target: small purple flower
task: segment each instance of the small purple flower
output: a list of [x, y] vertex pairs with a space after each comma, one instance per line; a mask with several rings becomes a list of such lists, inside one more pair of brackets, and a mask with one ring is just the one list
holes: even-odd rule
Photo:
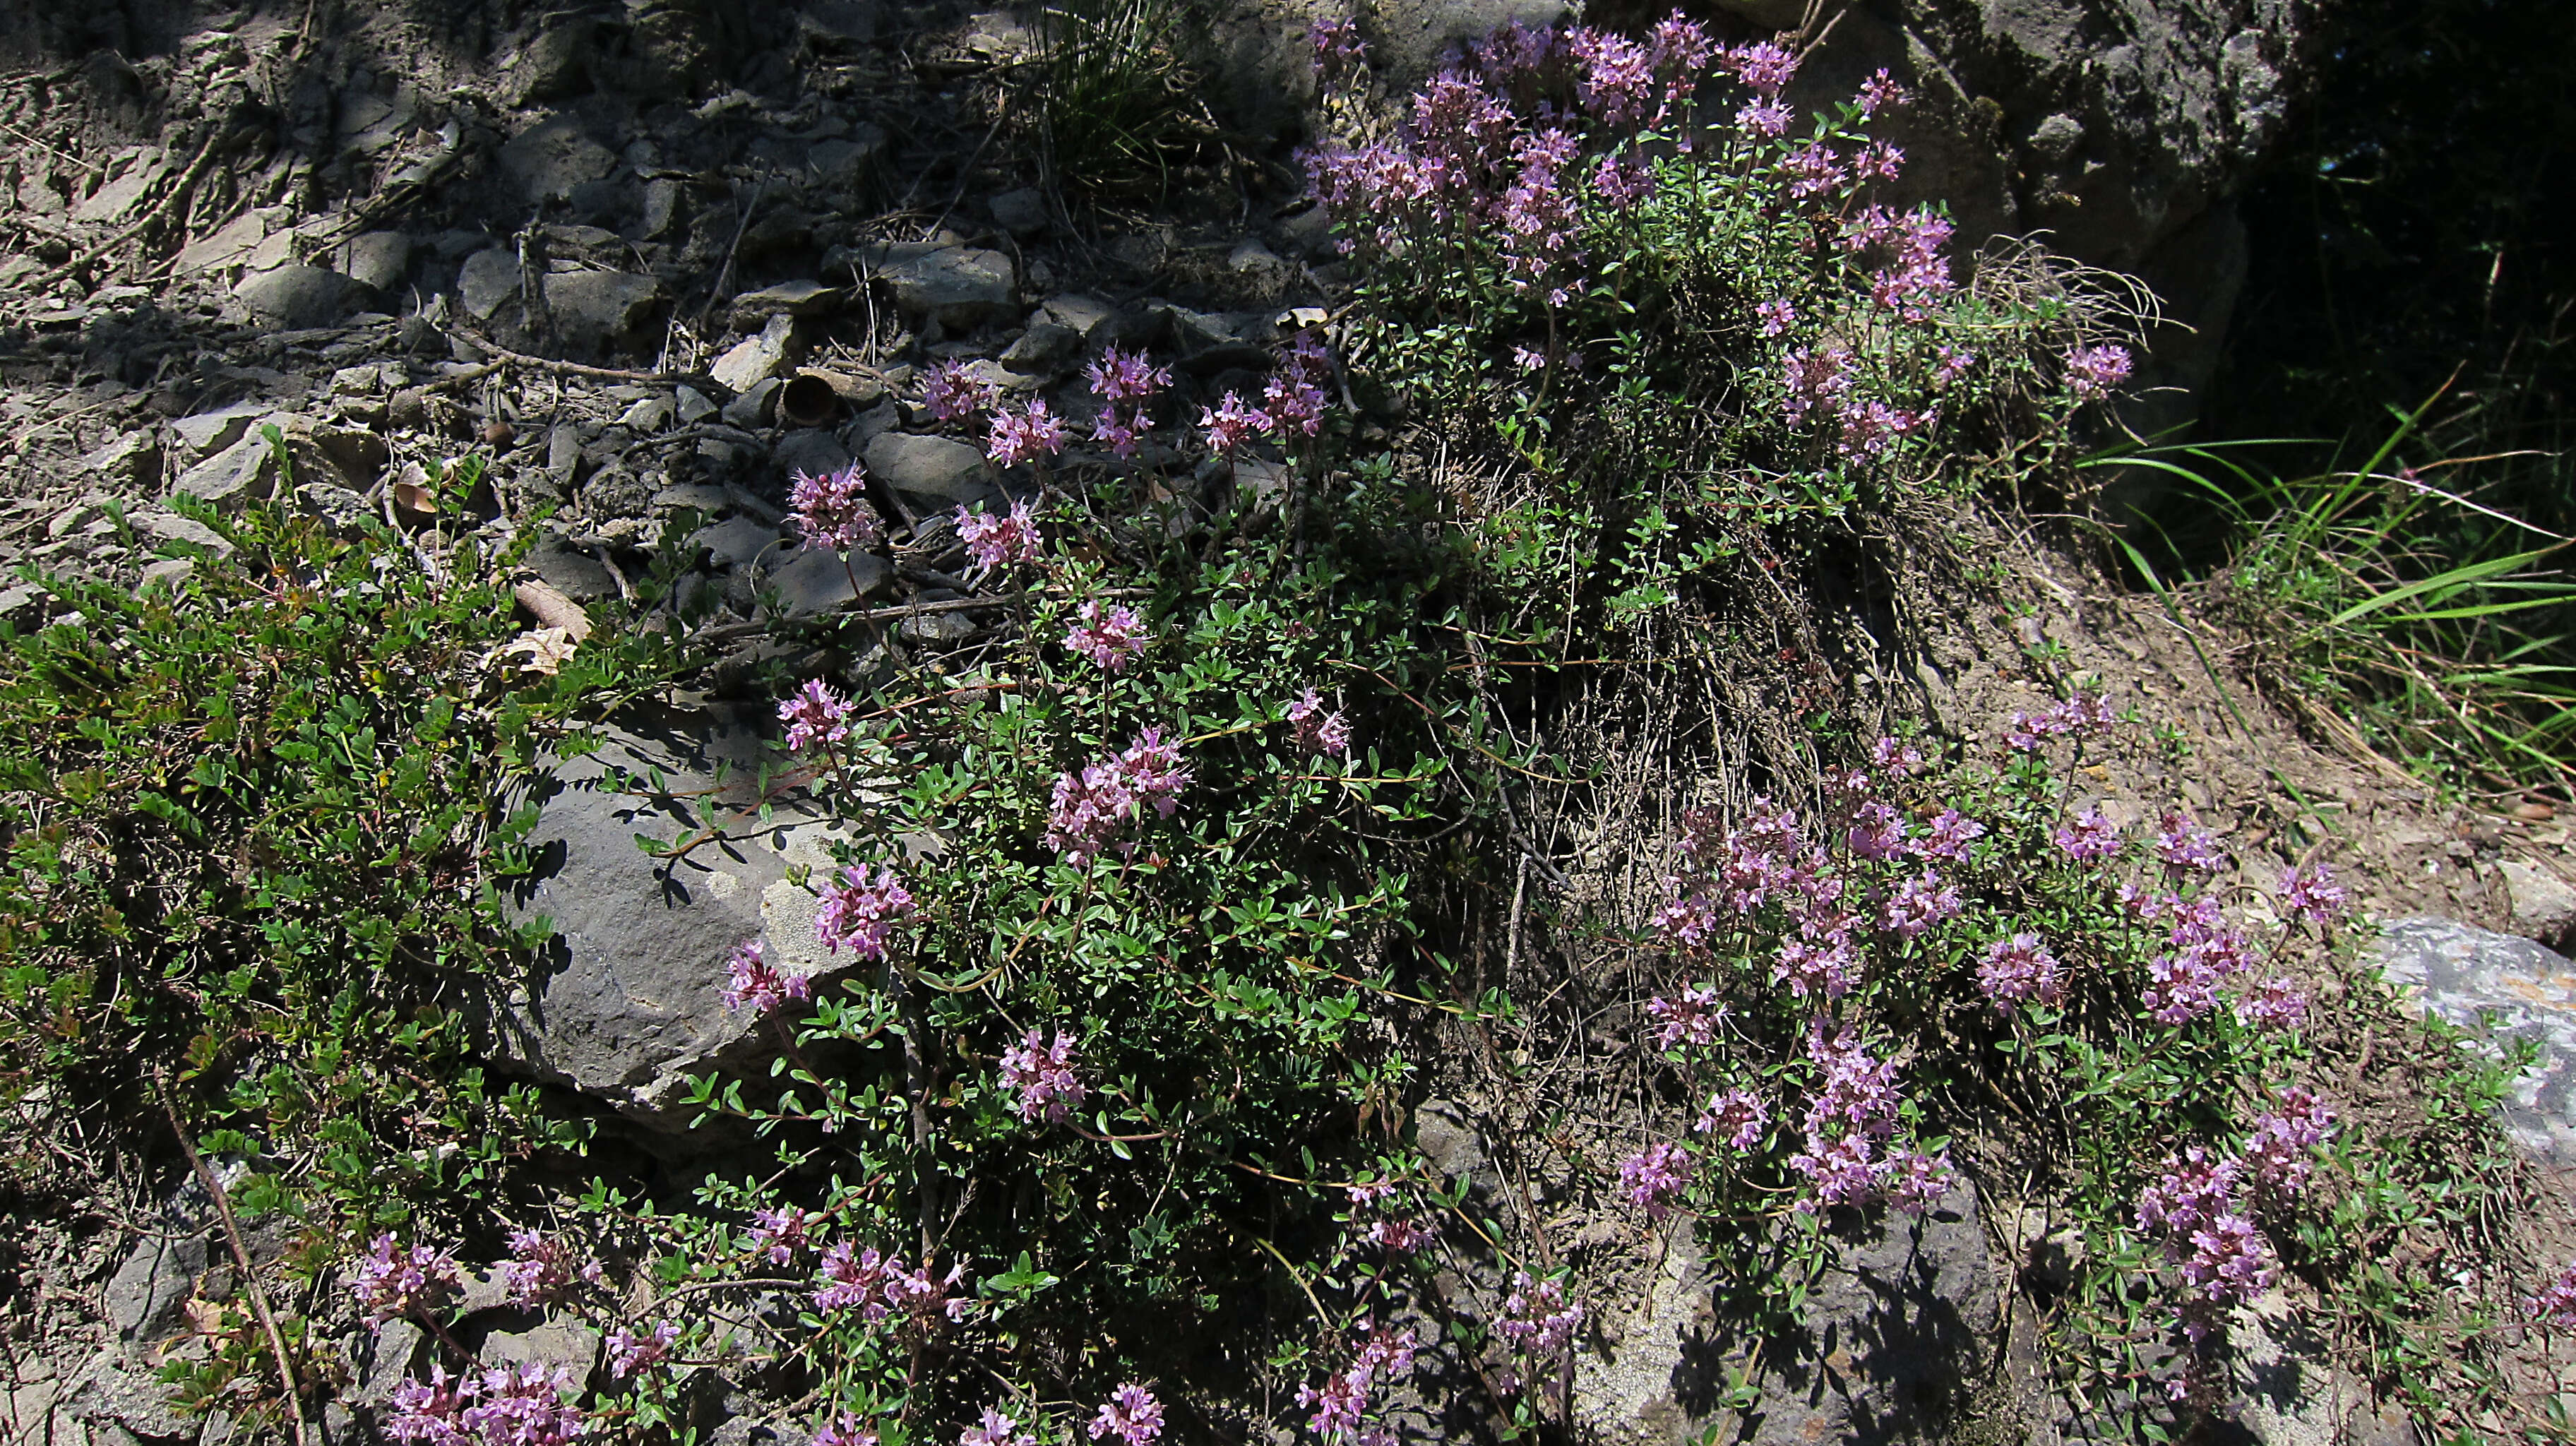
[[564, 1398], [578, 1387], [567, 1367], [548, 1368], [534, 1362], [485, 1371], [478, 1379], [478, 1399], [461, 1412], [458, 1419], [478, 1432], [488, 1446], [561, 1446], [581, 1435], [589, 1424], [581, 1411]]
[[1258, 410], [1246, 407], [1238, 393], [1228, 391], [1215, 409], [1202, 408], [1200, 425], [1205, 431], [1207, 444], [1211, 451], [1229, 456], [1235, 453], [1257, 432], [1266, 428], [1267, 420]]
[[1005, 467], [1058, 454], [1070, 436], [1061, 421], [1051, 414], [1043, 398], [1033, 398], [1018, 412], [997, 412], [992, 423], [987, 446], [987, 455], [997, 465]]
[[1659, 1142], [1620, 1162], [1619, 1173], [1621, 1187], [1651, 1220], [1661, 1220], [1669, 1213], [1672, 1201], [1679, 1197], [1691, 1176], [1694, 1161], [1678, 1143]]
[[998, 397], [993, 384], [977, 374], [966, 363], [951, 359], [932, 368], [926, 379], [924, 406], [934, 420], [943, 422], [960, 420], [997, 405]]
[[1734, 72], [1743, 84], [1765, 97], [1776, 97], [1795, 75], [1799, 65], [1799, 57], [1773, 42], [1758, 42], [1732, 48], [1720, 59], [1720, 64]]
[[1692, 985], [1677, 998], [1656, 997], [1648, 1001], [1647, 1011], [1661, 1026], [1657, 1047], [1668, 1050], [1682, 1045], [1705, 1046], [1714, 1042], [1716, 1029], [1728, 1016], [1729, 1010], [1720, 1002], [1714, 985]]
[[1630, 157], [1624, 159], [1605, 155], [1599, 159], [1592, 177], [1593, 189], [1608, 203], [1621, 211], [1632, 210], [1653, 194], [1657, 180], [1652, 169], [1642, 158]]
[[1319, 17], [1309, 27], [1308, 36], [1314, 73], [1318, 78], [1330, 81], [1350, 72], [1367, 61], [1366, 46], [1354, 20]]
[[1040, 555], [1044, 538], [1033, 519], [1031, 501], [1023, 499], [1015, 503], [1007, 514], [990, 514], [960, 506], [954, 516], [961, 541], [978, 569], [993, 569], [1013, 563], [1034, 562]]
[[2107, 396], [2129, 378], [2132, 368], [2132, 356], [2126, 348], [2114, 344], [2072, 348], [2065, 356], [2065, 369], [2069, 384], [2079, 398], [2096, 399]]
[[2213, 872], [2225, 867], [2226, 859], [2210, 832], [2176, 812], [2168, 811], [2162, 818], [2154, 843], [2156, 855], [2170, 870]]
[[2096, 807], [2057, 828], [2052, 836], [2055, 847], [2071, 859], [2081, 862], [2097, 861], [2115, 854], [2121, 846], [2121, 829]]
[[2331, 924], [2340, 918], [2349, 907], [2349, 892], [2335, 881], [2326, 865], [2319, 863], [2291, 868], [2283, 877], [2278, 899], [2279, 907], [2286, 917], [2308, 919], [2322, 926]]
[[1001, 1081], [1004, 1087], [1018, 1092], [1015, 1108], [1023, 1121], [1034, 1121], [1042, 1115], [1051, 1123], [1064, 1123], [1089, 1092], [1076, 1073], [1075, 1059], [1076, 1041], [1062, 1030], [1057, 1031], [1051, 1045], [1039, 1029], [1029, 1029], [1021, 1043], [1005, 1051], [1001, 1061]]
[[1581, 66], [1575, 92], [1584, 109], [1607, 127], [1627, 129], [1650, 123], [1655, 103], [1655, 57], [1646, 47], [1614, 32], [1579, 26], [1567, 33], [1567, 48]]
[[1765, 338], [1776, 337], [1785, 333], [1795, 326], [1799, 317], [1792, 302], [1783, 296], [1758, 304], [1755, 309], [1759, 334]]
[[958, 1446], [1036, 1446], [1035, 1436], [1021, 1429], [1015, 1420], [994, 1408], [983, 1408], [979, 1424], [966, 1429], [959, 1438]]
[[1047, 843], [1065, 853], [1068, 861], [1079, 868], [1093, 860], [1127, 825], [1141, 820], [1144, 808], [1151, 806], [1161, 818], [1170, 818], [1177, 809], [1177, 796], [1191, 776], [1181, 764], [1178, 745], [1164, 742], [1159, 727], [1144, 729], [1125, 752], [1059, 776], [1055, 782]]
[[389, 1232], [375, 1238], [368, 1256], [359, 1264], [351, 1286], [359, 1308], [374, 1328], [397, 1318], [421, 1318], [447, 1304], [461, 1288], [460, 1270], [455, 1260], [445, 1252], [422, 1244], [399, 1250]]
[[1171, 384], [1172, 374], [1168, 367], [1155, 367], [1143, 351], [1128, 352], [1112, 346], [1105, 348], [1100, 358], [1085, 368], [1084, 376], [1092, 391], [1108, 403], [1140, 403], [1152, 399]]
[[1946, 1153], [1935, 1155], [1916, 1150], [1907, 1150], [1891, 1155], [1884, 1163], [1878, 1186], [1893, 1207], [1905, 1213], [1919, 1215], [1933, 1207], [1948, 1194], [1954, 1183], [1954, 1173]]
[[847, 945], [857, 960], [883, 960], [895, 926], [915, 913], [915, 900], [891, 865], [878, 865], [873, 871], [863, 865], [843, 869], [840, 883], [827, 886], [815, 915], [816, 938], [832, 954]]
[[1085, 600], [1077, 610], [1078, 621], [1066, 634], [1065, 645], [1110, 673], [1119, 672], [1144, 651], [1145, 642], [1136, 610], [1120, 603], [1104, 605], [1096, 600]]
[[2270, 977], [2258, 981], [2237, 1000], [2234, 1009], [2240, 1022], [2265, 1028], [2285, 1030], [2294, 1029], [2303, 1021], [2308, 1005], [2306, 994], [2292, 980], [2282, 977]]
[[1306, 752], [1347, 758], [1352, 744], [1352, 733], [1349, 725], [1340, 712], [1326, 710], [1317, 689], [1308, 688], [1286, 708], [1286, 717], [1293, 727], [1295, 745]]
[[1694, 1132], [1714, 1136], [1734, 1150], [1749, 1150], [1759, 1143], [1769, 1128], [1770, 1111], [1761, 1098], [1749, 1089], [1738, 1087], [1721, 1091], [1712, 1097], [1706, 1110], [1694, 1124]]
[[1925, 836], [1913, 842], [1913, 850], [1918, 857], [1962, 863], [1967, 860], [1971, 846], [1989, 832], [1984, 825], [1952, 808], [1944, 810], [1930, 821]]
[[465, 1446], [472, 1440], [462, 1424], [461, 1412], [480, 1392], [472, 1377], [450, 1377], [443, 1367], [433, 1362], [428, 1380], [407, 1377], [393, 1389], [383, 1428], [389, 1436], [412, 1446]]
[[1534, 1280], [1525, 1272], [1515, 1272], [1512, 1292], [1507, 1296], [1501, 1313], [1493, 1322], [1494, 1330], [1525, 1356], [1542, 1359], [1554, 1356], [1570, 1344], [1586, 1313], [1580, 1302], [1568, 1302], [1556, 1280]]
[[791, 522], [806, 546], [823, 546], [845, 551], [877, 547], [885, 540], [884, 522], [867, 498], [863, 469], [856, 461], [841, 470], [818, 474], [795, 473], [790, 500]]
[[2576, 1265], [2570, 1265], [2538, 1293], [2526, 1299], [2524, 1306], [2526, 1314], [2545, 1327], [2563, 1330], [2576, 1330]]
[[849, 736], [853, 704], [835, 695], [820, 679], [808, 680], [796, 694], [779, 705], [776, 716], [788, 727], [784, 745], [792, 752], [803, 752], [814, 747], [838, 744]]
[[1873, 176], [1888, 180], [1899, 179], [1904, 162], [1904, 154], [1900, 147], [1885, 142], [1873, 142], [1866, 146], [1854, 157], [1853, 170], [1855, 179], [1865, 179]]
[[1854, 102], [1864, 118], [1874, 117], [1879, 113], [1904, 104], [1910, 97], [1902, 85], [1894, 80], [1887, 69], [1881, 68], [1865, 81], [1854, 98]]
[[1937, 871], [1926, 869], [1923, 873], [1903, 881], [1892, 892], [1882, 910], [1880, 922], [1882, 928], [1904, 939], [1916, 939], [1935, 923], [1960, 916], [1964, 904], [1956, 888], [1945, 885]]
[[1747, 134], [1770, 140], [1777, 139], [1787, 131], [1792, 119], [1790, 109], [1775, 99], [1756, 99], [1739, 109], [1734, 118], [1735, 127]]
[[802, 973], [784, 974], [767, 960], [764, 941], [755, 939], [739, 944], [727, 960], [728, 980], [721, 997], [727, 1009], [765, 1014], [789, 999], [803, 1000], [811, 998], [812, 980]]
[[1152, 1393], [1141, 1384], [1131, 1383], [1119, 1386], [1086, 1428], [1089, 1439], [1096, 1441], [1114, 1434], [1128, 1446], [1150, 1446], [1163, 1431], [1164, 1408]]
[[2062, 1002], [2064, 990], [2058, 962], [2037, 934], [2019, 933], [1990, 946], [1979, 963], [1978, 984], [1989, 1000], [1996, 1003], [2036, 1001], [2053, 1006]]
[[2333, 1113], [2312, 1091], [2296, 1086], [2283, 1090], [2278, 1108], [2256, 1117], [2243, 1157], [2260, 1186], [2285, 1194], [2296, 1194], [2303, 1188], [2312, 1170], [2313, 1153], [2333, 1129]]
[[862, 1418], [853, 1414], [836, 1412], [812, 1436], [812, 1446], [878, 1446], [879, 1437], [877, 1433], [867, 1428]]
[[643, 1371], [668, 1360], [680, 1334], [680, 1328], [676, 1322], [662, 1321], [643, 1334], [638, 1334], [622, 1326], [609, 1334], [605, 1342], [611, 1369], [617, 1377], [631, 1379]]
[[1794, 199], [1807, 199], [1831, 192], [1846, 184], [1847, 178], [1840, 155], [1823, 142], [1810, 142], [1790, 152], [1781, 164], [1789, 179], [1789, 192]]
[[2158, 1182], [2141, 1190], [2136, 1207], [2136, 1225], [2142, 1233], [2156, 1231], [2183, 1238], [2236, 1207], [2243, 1178], [2243, 1166], [2233, 1157], [2212, 1158], [2203, 1147], [2194, 1145], [2165, 1161]]
[[1391, 1255], [1413, 1253], [1439, 1238], [1437, 1224], [1418, 1217], [1384, 1219], [1373, 1222], [1365, 1238]]
[[1845, 843], [1854, 853], [1865, 859], [1880, 861], [1894, 856], [1903, 848], [1907, 835], [1906, 827], [1901, 817], [1891, 805], [1873, 800], [1854, 809], [1853, 820], [1846, 833]]
[[531, 1229], [517, 1229], [507, 1236], [511, 1254], [500, 1263], [501, 1282], [513, 1303], [525, 1307], [538, 1307], [564, 1299], [577, 1283], [597, 1284], [605, 1277], [597, 1260], [580, 1256], [561, 1236], [549, 1236]]
[[790, 1206], [755, 1211], [748, 1247], [775, 1265], [789, 1265], [809, 1244], [808, 1229], [813, 1220], [805, 1213]]

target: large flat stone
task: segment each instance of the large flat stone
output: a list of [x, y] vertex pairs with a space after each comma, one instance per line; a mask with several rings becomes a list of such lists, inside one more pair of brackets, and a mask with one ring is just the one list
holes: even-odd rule
[[886, 431], [871, 439], [864, 450], [864, 464], [869, 475], [913, 497], [955, 506], [992, 498], [998, 490], [994, 471], [980, 449], [943, 437]]
[[1015, 316], [1019, 308], [1016, 273], [1010, 258], [1000, 252], [962, 247], [933, 248], [897, 244], [870, 257], [873, 274], [888, 287], [900, 312], [915, 325], [934, 321], [953, 331]]
[[617, 157], [587, 133], [577, 116], [559, 113], [529, 127], [499, 149], [500, 164], [531, 203], [567, 199], [578, 186], [606, 178], [617, 166]]
[[2513, 1097], [2501, 1110], [2504, 1129], [2541, 1162], [2557, 1172], [2576, 1172], [2576, 963], [2531, 940], [2482, 930], [2439, 917], [2417, 916], [2388, 923], [2372, 951], [2372, 960], [2415, 1006], [2495, 1048], [2508, 1038], [2533, 1041], [2540, 1050], [2533, 1067], [2517, 1080]]

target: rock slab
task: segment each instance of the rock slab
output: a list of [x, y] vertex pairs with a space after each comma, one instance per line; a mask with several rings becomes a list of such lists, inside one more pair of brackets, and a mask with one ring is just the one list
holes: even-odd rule
[[2420, 1008], [2494, 1048], [2507, 1039], [2529, 1040], [2540, 1048], [2534, 1066], [2517, 1080], [2513, 1097], [2501, 1111], [2506, 1132], [2554, 1172], [2576, 1171], [2576, 963], [2531, 940], [2474, 928], [2446, 919], [2419, 915], [2389, 923], [2373, 950], [2373, 963]]

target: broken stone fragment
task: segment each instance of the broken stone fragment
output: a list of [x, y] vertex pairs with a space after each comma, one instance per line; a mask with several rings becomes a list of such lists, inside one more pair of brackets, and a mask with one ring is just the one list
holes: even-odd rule
[[459, 295], [468, 313], [481, 320], [490, 320], [502, 305], [519, 294], [523, 282], [518, 256], [507, 248], [495, 247], [476, 252], [467, 258], [460, 271], [458, 285]]
[[654, 277], [617, 272], [584, 270], [548, 274], [543, 280], [547, 308], [564, 340], [589, 348], [640, 343], [662, 300], [662, 286]]
[[329, 269], [304, 265], [288, 265], [246, 276], [233, 293], [256, 321], [284, 330], [305, 330], [327, 326], [338, 319], [350, 292], [350, 278]]
[[933, 248], [918, 244], [898, 244], [880, 250], [869, 257], [870, 274], [886, 285], [904, 319], [917, 326], [934, 320], [948, 330], [969, 330], [981, 324], [1015, 315], [1018, 310], [1016, 276], [1010, 258], [998, 252], [960, 247]]
[[866, 446], [864, 460], [870, 476], [914, 498], [930, 502], [941, 510], [958, 505], [988, 500], [998, 494], [997, 477], [981, 450], [948, 438], [887, 431], [874, 437]]
[[710, 369], [709, 376], [727, 390], [738, 395], [749, 392], [757, 383], [775, 376], [788, 360], [795, 323], [790, 315], [778, 314], [771, 317], [758, 335], [737, 344], [726, 352]]

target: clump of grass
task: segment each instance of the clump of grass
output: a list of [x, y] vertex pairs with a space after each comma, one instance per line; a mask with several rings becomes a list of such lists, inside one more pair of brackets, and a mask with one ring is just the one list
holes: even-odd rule
[[1036, 120], [1050, 175], [1061, 185], [1092, 195], [1142, 194], [1167, 189], [1173, 170], [1199, 154], [1217, 130], [1189, 56], [1190, 17], [1177, 0], [1068, 0], [1041, 11]]
[[2244, 625], [2240, 663], [2345, 749], [2469, 791], [2566, 790], [2576, 779], [2576, 578], [2566, 569], [2570, 541], [2486, 501], [2517, 455], [2436, 454], [2409, 466], [2406, 456], [2427, 453], [2425, 420], [2439, 396], [2407, 415], [2366, 458], [2302, 476], [2285, 476], [2263, 465], [2251, 443], [2123, 449], [2084, 465], [2146, 465], [2179, 479], [2191, 500], [2213, 507], [2223, 526], [2222, 552], [2202, 578], [2209, 604]]

